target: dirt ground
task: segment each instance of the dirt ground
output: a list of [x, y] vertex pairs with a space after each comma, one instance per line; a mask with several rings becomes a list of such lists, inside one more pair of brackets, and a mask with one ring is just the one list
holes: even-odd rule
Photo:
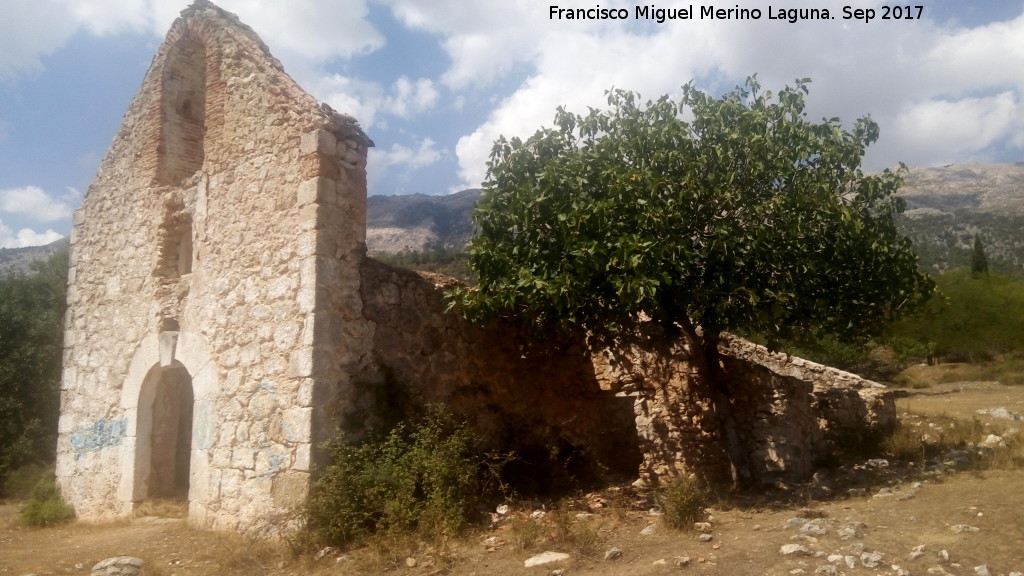
[[[710, 509], [706, 531], [668, 529], [646, 495], [626, 485], [554, 504], [520, 503], [493, 524], [457, 541], [438, 539], [430, 543], [384, 540], [355, 551], [296, 554], [292, 546], [191, 529], [181, 518], [182, 508], [153, 506], [147, 515], [103, 526], [80, 523], [45, 529], [27, 529], [16, 524], [19, 502], [0, 503], [0, 575], [87, 575], [99, 560], [125, 554], [144, 559], [146, 576], [215, 576], [366, 574], [434, 575], [622, 575], [691, 574], [695, 575], [886, 574], [1007, 575], [1024, 572], [1024, 467], [953, 466], [956, 455], [935, 458], [936, 468], [918, 460], [849, 462], [831, 473], [833, 496], [827, 499], [808, 487], [794, 487], [765, 494], [724, 499]], [[978, 410], [1000, 408], [1024, 414], [1024, 386], [1003, 386], [994, 382], [952, 382], [904, 392], [897, 404], [906, 427], [935, 438], [949, 433], [949, 427], [971, 425], [971, 433], [1011, 438], [1024, 422], [977, 414]], [[567, 560], [526, 568], [523, 562], [545, 550], [567, 553]], [[615, 547], [622, 553], [615, 559], [604, 558]]]

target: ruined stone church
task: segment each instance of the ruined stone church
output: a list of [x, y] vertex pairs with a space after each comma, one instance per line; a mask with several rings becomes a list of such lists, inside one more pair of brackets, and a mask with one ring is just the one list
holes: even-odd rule
[[[229, 13], [204, 0], [198, 0], [174, 22], [74, 218], [57, 461], [58, 483], [82, 520], [122, 517], [150, 498], [186, 499], [191, 523], [218, 529], [272, 531], [287, 528], [308, 496], [321, 442], [371, 424], [380, 410], [439, 401], [468, 418], [486, 441], [541, 460], [545, 455], [644, 479], [716, 468], [722, 460], [709, 407], [697, 401], [683, 349], [670, 354], [634, 350], [635, 363], [613, 366], [578, 342], [564, 341], [524, 358], [514, 327], [472, 326], [446, 311], [441, 294], [450, 280], [389, 267], [365, 256], [366, 155], [373, 144], [354, 119], [316, 101], [292, 80], [254, 32]], [[814, 461], [851, 430], [882, 429], [895, 423], [891, 396], [876, 385], [825, 367], [775, 356], [736, 339], [728, 352], [728, 369], [744, 383], [737, 396], [738, 420], [761, 482], [803, 477], [813, 471]]]

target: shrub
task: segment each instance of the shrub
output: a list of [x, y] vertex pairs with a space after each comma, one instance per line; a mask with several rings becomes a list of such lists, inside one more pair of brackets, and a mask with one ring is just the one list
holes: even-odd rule
[[350, 443], [341, 438], [326, 445], [330, 461], [315, 483], [308, 509], [309, 526], [315, 538], [326, 544], [345, 546], [360, 542], [369, 535], [383, 531], [405, 531], [416, 530], [433, 535], [458, 532], [468, 524], [482, 496], [487, 457], [483, 454], [475, 435], [466, 426], [438, 407], [431, 407], [426, 416], [411, 423], [399, 423], [386, 434], [360, 443]]
[[672, 528], [680, 529], [690, 526], [700, 518], [710, 503], [710, 496], [698, 480], [691, 478], [684, 478], [675, 481], [658, 493], [657, 498], [663, 510], [665, 523]]
[[39, 483], [34, 488], [30, 499], [26, 502], [21, 511], [21, 523], [27, 526], [40, 527], [55, 525], [69, 521], [75, 517], [75, 513], [73, 507], [66, 503], [61, 496], [59, 488], [53, 481], [47, 480]]

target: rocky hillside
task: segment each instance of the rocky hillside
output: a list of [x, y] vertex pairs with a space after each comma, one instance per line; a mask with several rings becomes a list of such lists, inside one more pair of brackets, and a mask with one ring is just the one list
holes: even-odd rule
[[[912, 168], [900, 193], [908, 201], [908, 210], [898, 221], [903, 233], [912, 238], [922, 258], [922, 267], [933, 273], [970, 265], [974, 234], [981, 234], [990, 265], [993, 270], [1024, 276], [1024, 163], [1010, 164], [964, 164], [933, 168]], [[472, 209], [480, 190], [468, 190], [452, 195], [374, 196], [369, 199], [367, 242], [371, 255], [393, 254], [464, 246], [472, 236]]]
[[975, 234], [980, 234], [992, 270], [1024, 276], [1024, 162], [1012, 164], [963, 164], [934, 168], [912, 168], [900, 193], [908, 202], [908, 209], [899, 220], [902, 231], [913, 240], [922, 260], [922, 264], [929, 272], [940, 273], [948, 269], [969, 266]]
[[372, 256], [465, 247], [473, 236], [472, 216], [474, 204], [480, 193], [479, 189], [469, 189], [454, 194], [433, 196], [421, 194], [397, 196], [369, 196], [367, 203], [367, 240], [368, 252]]
[[0, 248], [0, 274], [19, 271], [26, 272], [30, 270], [31, 263], [37, 260], [41, 260], [46, 258], [58, 250], [66, 247], [70, 244], [68, 238], [64, 238], [50, 244], [42, 246], [34, 246], [22, 248]]

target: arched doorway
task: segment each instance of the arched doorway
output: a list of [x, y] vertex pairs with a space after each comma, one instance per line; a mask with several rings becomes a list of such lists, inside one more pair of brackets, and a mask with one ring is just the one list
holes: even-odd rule
[[147, 375], [142, 386], [139, 399], [135, 469], [135, 487], [133, 500], [137, 502], [151, 498], [169, 498], [187, 500], [190, 486], [190, 468], [192, 441], [194, 395], [191, 376], [186, 368], [176, 361], [167, 366], [154, 366]]

